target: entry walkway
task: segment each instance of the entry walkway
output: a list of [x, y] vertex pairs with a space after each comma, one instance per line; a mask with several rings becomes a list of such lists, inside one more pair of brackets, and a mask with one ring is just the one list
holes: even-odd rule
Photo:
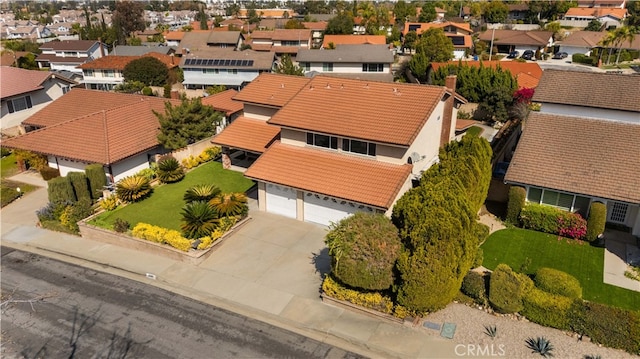
[[606, 230], [604, 234], [605, 241], [604, 264], [604, 283], [640, 292], [640, 282], [624, 276], [624, 274], [628, 267], [627, 263], [634, 254], [638, 251], [637, 243], [631, 234], [615, 231]]

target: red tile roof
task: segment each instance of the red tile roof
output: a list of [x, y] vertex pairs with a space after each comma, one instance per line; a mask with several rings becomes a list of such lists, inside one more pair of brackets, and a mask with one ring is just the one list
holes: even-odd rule
[[316, 22], [305, 22], [301, 23], [305, 26], [305, 28], [313, 30], [325, 30], [328, 24], [328, 22], [326, 21], [320, 21]]
[[403, 165], [396, 165], [365, 158], [317, 149], [282, 144], [277, 141], [244, 173], [247, 177], [257, 180], [288, 186], [302, 190], [325, 195], [387, 209], [392, 205], [399, 192], [411, 173], [412, 166], [407, 164]]
[[0, 68], [0, 98], [5, 98], [30, 92], [41, 89], [44, 82], [52, 76], [50, 72], [34, 70], [28, 70], [14, 67], [2, 66]]
[[469, 128], [475, 125], [480, 123], [480, 122], [473, 120], [461, 119], [457, 119], [456, 122], [456, 131], [461, 131]]
[[240, 117], [235, 120], [220, 133], [213, 138], [211, 142], [218, 145], [245, 150], [256, 153], [263, 153], [272, 142], [276, 139], [280, 132], [280, 127], [268, 124], [266, 121], [243, 117]]
[[328, 48], [330, 43], [332, 43], [336, 46], [346, 44], [386, 44], [386, 37], [383, 35], [325, 35], [323, 41], [322, 47]]
[[409, 28], [417, 25], [421, 26], [415, 31], [419, 35], [429, 29], [434, 28], [444, 28], [450, 26], [454, 27], [460, 30], [468, 35], [473, 33], [469, 23], [458, 23], [452, 22], [446, 21], [448, 22], [432, 23], [414, 23], [406, 22], [402, 32], [405, 36], [409, 32]]
[[158, 146], [157, 136], [159, 125], [158, 119], [152, 112], [164, 112], [166, 99], [147, 97], [140, 99], [136, 96], [136, 102], [81, 116], [16, 137], [3, 141], [3, 146], [28, 150], [43, 154], [56, 156], [91, 163], [111, 164]]
[[239, 101], [256, 104], [265, 105], [272, 107], [282, 107], [306, 85], [310, 80], [309, 78], [298, 76], [274, 74], [270, 73], [262, 73], [255, 79], [240, 91], [233, 99]]
[[145, 100], [147, 96], [116, 93], [111, 93], [102, 91], [74, 88], [69, 92], [48, 105], [44, 108], [31, 116], [22, 123], [28, 125], [39, 127], [51, 126], [68, 120], [100, 111], [106, 110], [120, 106], [136, 103]]
[[536, 88], [541, 77], [542, 77], [543, 71], [537, 63], [513, 61], [450, 61], [445, 63], [441, 62], [437, 62], [431, 63], [432, 68], [435, 70], [443, 66], [450, 65], [457, 65], [461, 64], [465, 66], [479, 67], [482, 63], [482, 66], [494, 68], [499, 65], [502, 69], [509, 70], [516, 78], [520, 88]]
[[184, 36], [186, 32], [182, 31], [170, 31], [164, 33], [164, 37], [166, 41], [171, 41], [169, 40], [176, 41], [181, 41]]
[[587, 17], [591, 16], [597, 18], [608, 16], [614, 17], [618, 19], [624, 19], [627, 13], [627, 9], [615, 8], [609, 8], [603, 7], [593, 8], [575, 7], [573, 8], [569, 8], [565, 14], [565, 17]]
[[145, 57], [152, 57], [157, 59], [166, 65], [170, 69], [178, 66], [180, 61], [179, 59], [174, 59], [174, 56], [167, 55], [153, 52], [138, 56], [126, 56], [112, 55], [101, 57], [89, 62], [85, 63], [77, 67], [84, 69], [105, 69], [122, 71], [130, 62]]
[[269, 120], [270, 123], [281, 126], [379, 142], [407, 146], [411, 144], [445, 94], [445, 88], [436, 86], [395, 83], [388, 83], [321, 76], [316, 76]]
[[225, 112], [226, 116], [229, 116], [233, 114], [243, 110], [243, 102], [233, 100], [233, 97], [237, 95], [238, 91], [231, 89], [225, 91], [212, 95], [202, 98], [201, 102], [205, 105], [211, 106], [217, 111]]
[[519, 143], [504, 180], [513, 183], [526, 184], [580, 194], [640, 204], [640, 125], [631, 123], [546, 114], [532, 112], [528, 119]]
[[493, 45], [519, 45], [538, 46], [543, 47], [548, 45], [549, 41], [553, 37], [553, 32], [541, 30], [524, 31], [516, 30], [501, 30], [487, 30], [479, 35], [479, 39], [487, 42], [491, 42], [493, 36]]

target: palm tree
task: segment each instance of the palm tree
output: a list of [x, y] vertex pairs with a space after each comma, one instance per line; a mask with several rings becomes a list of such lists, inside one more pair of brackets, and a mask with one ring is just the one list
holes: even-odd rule
[[618, 52], [616, 58], [616, 64], [620, 63], [619, 62], [620, 56], [623, 44], [627, 42], [631, 44], [635, 38], [636, 32], [636, 28], [632, 26], [624, 26], [619, 28], [614, 31], [614, 34], [617, 40], [618, 46]]
[[199, 238], [210, 235], [216, 228], [218, 221], [218, 215], [214, 208], [209, 203], [202, 201], [196, 201], [187, 204], [182, 211], [182, 220], [181, 229], [185, 238]]
[[247, 198], [245, 194], [241, 193], [224, 193], [226, 194], [221, 194], [213, 198], [208, 203], [213, 207], [220, 217], [237, 216], [242, 216], [246, 214], [248, 210], [247, 204]]

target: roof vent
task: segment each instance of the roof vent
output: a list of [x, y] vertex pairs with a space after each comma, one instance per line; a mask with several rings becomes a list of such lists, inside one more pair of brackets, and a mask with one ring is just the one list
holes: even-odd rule
[[314, 88], [314, 86], [312, 85], [311, 86], [310, 84], [309, 89], [311, 92]]
[[331, 89], [331, 85], [328, 83], [327, 82], [326, 89]]
[[283, 83], [282, 82], [280, 88], [285, 88], [285, 84]]
[[340, 89], [344, 89], [344, 84], [341, 84], [341, 85]]
[[367, 82], [364, 87], [365, 89], [369, 89], [369, 85]]

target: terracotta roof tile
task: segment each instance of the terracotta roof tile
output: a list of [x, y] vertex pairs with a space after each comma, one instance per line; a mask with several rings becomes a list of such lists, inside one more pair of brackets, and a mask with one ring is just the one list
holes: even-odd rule
[[233, 100], [233, 98], [238, 92], [238, 91], [231, 89], [212, 95], [205, 97], [201, 100], [202, 104], [212, 106], [216, 111], [220, 111], [224, 112], [228, 116], [243, 110], [243, 106], [242, 102]]
[[266, 73], [262, 73], [255, 79], [240, 91], [234, 98], [234, 100], [250, 103], [265, 105], [275, 107], [282, 107], [311, 80], [304, 77]]
[[529, 31], [511, 30], [495, 30], [495, 35], [492, 30], [488, 30], [480, 34], [479, 40], [491, 42], [492, 37], [494, 38], [493, 45], [519, 45], [542, 46], [546, 46], [553, 35], [553, 32], [540, 30]]
[[186, 32], [182, 31], [168, 31], [170, 32], [165, 32], [164, 35], [165, 40], [169, 40], [178, 41], [182, 40]]
[[3, 146], [28, 150], [39, 153], [87, 162], [94, 163], [110, 164], [158, 146], [157, 136], [159, 124], [157, 118], [152, 111], [163, 112], [166, 99], [148, 97], [131, 103], [82, 116], [3, 141]]
[[78, 67], [82, 69], [108, 69], [121, 71], [132, 61], [145, 57], [152, 57], [157, 59], [166, 65], [170, 69], [178, 66], [180, 60], [176, 59], [172, 56], [153, 52], [140, 56], [128, 56], [112, 55], [101, 57], [89, 62], [86, 62]]
[[618, 110], [640, 112], [640, 76], [634, 75], [554, 70], [545, 70], [532, 100], [536, 102], [561, 104]]
[[81, 64], [91, 60], [87, 57], [64, 57], [58, 56], [54, 54], [39, 54], [36, 58], [36, 62], [51, 62], [55, 63], [76, 64]]
[[280, 144], [277, 140], [245, 173], [247, 177], [258, 180], [288, 186], [307, 191], [361, 203], [385, 209], [389, 208], [411, 173], [412, 165], [395, 165], [374, 160], [317, 149]]
[[320, 21], [316, 22], [305, 22], [301, 23], [305, 26], [305, 28], [313, 30], [325, 30], [328, 24], [328, 22], [326, 21]]
[[0, 68], [0, 98], [5, 98], [33, 91], [43, 88], [41, 84], [53, 75], [49, 72], [34, 70], [28, 70], [14, 67], [2, 66]]
[[505, 178], [508, 182], [526, 184], [580, 194], [640, 204], [640, 125], [630, 123], [537, 113], [532, 113], [529, 117]]
[[352, 44], [386, 44], [386, 37], [383, 35], [325, 35], [323, 41], [322, 47], [328, 48], [330, 43], [332, 43], [337, 46], [337, 45]]
[[272, 39], [275, 41], [308, 41], [311, 36], [311, 29], [275, 29]]
[[573, 8], [569, 8], [565, 14], [565, 17], [571, 17], [575, 16], [579, 17], [592, 16], [595, 18], [610, 16], [614, 17], [618, 19], [623, 19], [627, 13], [627, 9], [615, 8], [609, 8], [603, 7], [593, 8], [575, 7]]
[[461, 62], [463, 66], [468, 66], [479, 67], [481, 63], [485, 67], [495, 68], [498, 64], [503, 69], [508, 70], [516, 77], [519, 87], [533, 88], [537, 87], [540, 78], [542, 77], [543, 71], [537, 63], [527, 63], [515, 61], [466, 61], [462, 62], [456, 61], [450, 61], [445, 63], [441, 62], [430, 63], [434, 70], [447, 65], [453, 65], [458, 66]]
[[235, 120], [220, 133], [213, 138], [211, 142], [215, 144], [249, 151], [262, 154], [280, 133], [280, 127], [268, 124], [266, 121], [243, 117], [240, 117]]
[[461, 131], [469, 128], [477, 124], [479, 124], [479, 122], [474, 120], [461, 119], [457, 119], [456, 122], [456, 131]]
[[279, 111], [269, 120], [271, 124], [323, 133], [407, 146], [411, 144], [433, 111], [445, 94], [445, 88], [436, 86], [378, 82], [319, 76], [315, 77]]
[[448, 26], [452, 26], [465, 32], [469, 35], [469, 34], [473, 33], [469, 23], [458, 23], [446, 21], [447, 22], [443, 22], [435, 23], [436, 22], [428, 23], [418, 23], [406, 22], [402, 32], [405, 36], [409, 32], [409, 28], [417, 25], [421, 26], [415, 30], [418, 35], [422, 34], [424, 32], [429, 29], [434, 28], [443, 28]]

